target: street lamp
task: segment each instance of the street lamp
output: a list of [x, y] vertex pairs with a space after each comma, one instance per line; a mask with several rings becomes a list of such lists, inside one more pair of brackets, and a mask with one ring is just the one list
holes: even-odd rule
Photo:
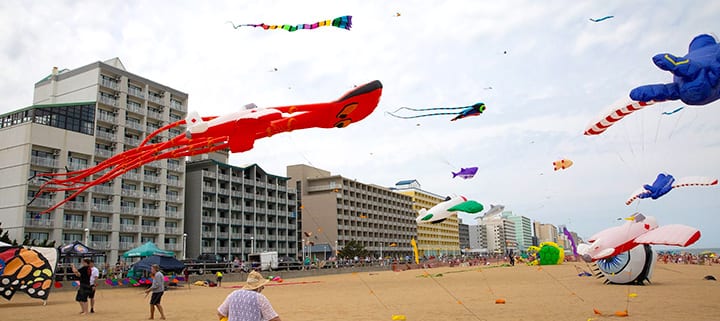
[[85, 244], [86, 246], [90, 246], [89, 242], [90, 238], [90, 233], [89, 235], [90, 230], [89, 228], [85, 228], [84, 230], [85, 234]]
[[186, 243], [188, 234], [187, 233], [183, 233], [183, 238], [182, 251], [182, 255], [184, 261], [186, 258]]
[[383, 242], [380, 242], [380, 259], [382, 263], [383, 257]]
[[255, 253], [254, 252], [254, 245], [255, 247], [254, 241], [254, 237], [252, 236], [250, 237], [251, 243], [251, 254]]

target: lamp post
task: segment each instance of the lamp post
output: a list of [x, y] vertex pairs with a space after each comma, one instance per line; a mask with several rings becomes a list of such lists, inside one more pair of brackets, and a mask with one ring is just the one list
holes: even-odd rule
[[183, 233], [183, 238], [182, 251], [182, 255], [184, 261], [186, 258], [186, 243], [188, 234], [187, 233]]
[[383, 254], [383, 242], [380, 242], [380, 256], [381, 264], [382, 266]]
[[85, 234], [85, 244], [86, 246], [90, 246], [89, 241], [90, 243], [90, 230], [89, 228], [85, 228], [84, 230]]
[[254, 252], [254, 248], [255, 246], [254, 241], [254, 237], [252, 236], [250, 237], [251, 243], [251, 254], [255, 253]]

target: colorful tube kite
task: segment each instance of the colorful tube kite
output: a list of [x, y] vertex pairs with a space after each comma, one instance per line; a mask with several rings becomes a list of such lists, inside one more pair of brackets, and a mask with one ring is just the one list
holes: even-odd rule
[[330, 20], [326, 20], [309, 24], [287, 25], [288, 24], [280, 25], [267, 25], [263, 23], [257, 24], [242, 24], [236, 25], [231, 21], [227, 22], [232, 24], [233, 28], [237, 29], [244, 26], [251, 27], [260, 27], [266, 30], [272, 30], [277, 29], [286, 30], [292, 32], [299, 30], [306, 29], [314, 29], [325, 26], [331, 26], [348, 30], [350, 30], [352, 26], [352, 16], [348, 15], [347, 16], [343, 16]]
[[[157, 160], [197, 155], [228, 148], [233, 153], [243, 152], [253, 148], [255, 140], [294, 130], [310, 128], [344, 128], [354, 122], [362, 120], [372, 113], [379, 102], [382, 90], [382, 83], [377, 80], [355, 88], [334, 102], [266, 108], [252, 108], [217, 117], [200, 117], [197, 112], [190, 112], [186, 119], [165, 126], [148, 135], [139, 147], [128, 150], [112, 157], [89, 169], [64, 173], [45, 173], [36, 175], [41, 178], [52, 178], [41, 186], [36, 196], [49, 192], [67, 191], [68, 197], [41, 213], [48, 213], [72, 199], [92, 186], [106, 182], [144, 164]], [[182, 125], [187, 125], [186, 132], [164, 142], [148, 144], [148, 141], [162, 132]], [[98, 178], [92, 177], [99, 174]]]
[[691, 176], [693, 177], [684, 177], [676, 180], [671, 174], [660, 173], [652, 184], [652, 185], [647, 184], [634, 192], [626, 202], [626, 205], [629, 205], [637, 199], [643, 199], [648, 198], [657, 199], [663, 196], [675, 188], [693, 186], [708, 186], [717, 185], [719, 181], [715, 178]]
[[[445, 107], [429, 108], [419, 109], [407, 107], [403, 107], [399, 108], [393, 112], [387, 112], [387, 114], [397, 118], [405, 119], [409, 119], [425, 117], [444, 115], [457, 115], [451, 121], [459, 120], [460, 119], [473, 116], [477, 116], [481, 114], [485, 111], [486, 107], [484, 103], [477, 103], [471, 106], [449, 107]], [[417, 112], [438, 111], [457, 110], [461, 110], [456, 112], [443, 112], [424, 114], [407, 116], [397, 115], [396, 113], [402, 110], [408, 110]]]

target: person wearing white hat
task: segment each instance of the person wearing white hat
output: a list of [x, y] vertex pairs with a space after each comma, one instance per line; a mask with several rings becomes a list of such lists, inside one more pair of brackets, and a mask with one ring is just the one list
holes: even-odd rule
[[248, 276], [245, 286], [239, 290], [233, 291], [217, 309], [218, 316], [220, 320], [225, 319], [228, 321], [281, 321], [279, 315], [275, 312], [267, 298], [261, 293], [265, 286], [269, 281], [256, 271], [252, 271]]

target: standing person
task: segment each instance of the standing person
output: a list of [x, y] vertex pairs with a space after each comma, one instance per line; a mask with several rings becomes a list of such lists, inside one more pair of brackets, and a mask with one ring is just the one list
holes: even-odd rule
[[154, 317], [155, 308], [156, 306], [161, 316], [160, 320], [165, 320], [165, 317], [163, 309], [161, 305], [161, 298], [164, 292], [164, 275], [160, 272], [160, 268], [158, 264], [153, 264], [151, 268], [151, 274], [154, 275], [153, 280], [151, 287], [144, 291], [146, 295], [152, 291], [152, 295], [150, 301], [150, 315], [149, 319], [153, 321]]
[[91, 291], [88, 297], [90, 300], [90, 313], [94, 313], [94, 307], [95, 299], [94, 301], [97, 285], [97, 280], [99, 277], [99, 271], [97, 267], [96, 268], [93, 259], [89, 259], [89, 266], [91, 269], [91, 273], [89, 282], [91, 287]]
[[224, 302], [218, 307], [217, 311], [219, 319], [227, 318], [228, 321], [281, 321], [279, 315], [275, 312], [267, 298], [261, 294], [265, 284], [269, 282], [258, 271], [253, 271], [249, 273], [245, 286], [241, 289], [235, 291], [228, 295]]
[[221, 271], [217, 271], [216, 274], [216, 281], [218, 289], [220, 286], [221, 288], [222, 277], [223, 279], [223, 273]]
[[189, 275], [190, 275], [188, 266], [187, 268], [186, 266], [183, 271], [184, 276], [188, 287], [190, 287], [190, 280]]
[[85, 258], [81, 260], [82, 267], [78, 270], [75, 265], [71, 263], [71, 268], [75, 276], [79, 278], [79, 288], [76, 295], [76, 301], [80, 303], [81, 310], [80, 315], [87, 315], [88, 311], [88, 303], [87, 305], [88, 298], [91, 292], [90, 279], [91, 275], [90, 260], [91, 259]]

